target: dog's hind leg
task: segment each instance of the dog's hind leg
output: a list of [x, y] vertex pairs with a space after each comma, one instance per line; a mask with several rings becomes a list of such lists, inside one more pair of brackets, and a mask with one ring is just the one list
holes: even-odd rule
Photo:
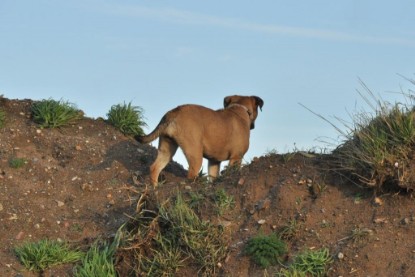
[[193, 148], [191, 153], [188, 153], [191, 151], [185, 151], [187, 150], [183, 149], [184, 154], [187, 160], [189, 165], [187, 178], [191, 180], [195, 180], [198, 176], [202, 165], [203, 159], [202, 149], [200, 146], [200, 151], [195, 151], [194, 152], [195, 148]]
[[221, 162], [220, 161], [208, 160], [208, 176], [210, 181], [211, 181], [219, 175], [220, 166]]
[[178, 147], [177, 143], [175, 141], [168, 137], [162, 136], [160, 136], [159, 140], [158, 153], [157, 157], [153, 164], [151, 165], [150, 170], [150, 176], [151, 184], [155, 187], [157, 186], [158, 182], [158, 178], [160, 173], [168, 163], [169, 163], [176, 152]]

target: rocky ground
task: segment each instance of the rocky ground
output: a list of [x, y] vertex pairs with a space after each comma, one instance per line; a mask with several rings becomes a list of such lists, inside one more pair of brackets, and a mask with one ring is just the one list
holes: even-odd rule
[[[326, 156], [306, 153], [281, 155], [271, 154], [256, 158], [239, 171], [228, 174], [213, 184], [192, 184], [188, 186], [184, 183], [186, 172], [180, 165], [172, 162], [164, 172], [165, 183], [160, 188], [160, 195], [168, 195], [178, 190], [184, 191], [199, 190], [201, 185], [225, 189], [228, 194], [234, 196], [234, 207], [219, 215], [203, 209], [199, 212], [203, 218], [225, 226], [230, 235], [229, 254], [222, 266], [221, 276], [270, 276], [279, 271], [279, 267], [271, 267], [265, 271], [254, 264], [241, 252], [248, 238], [261, 233], [272, 233], [285, 226], [296, 224], [295, 232], [288, 242], [289, 250], [286, 262], [302, 250], [328, 248], [333, 257], [328, 276], [415, 276], [415, 233], [414, 200], [409, 192], [395, 192], [379, 195], [331, 175], [324, 169], [327, 162]], [[0, 276], [38, 276], [25, 270], [16, 258], [12, 248], [26, 241], [36, 241], [43, 238], [60, 239], [86, 247], [98, 237], [112, 237], [117, 229], [135, 213], [137, 200], [148, 179], [148, 168], [154, 159], [156, 151], [152, 146], [141, 145], [120, 133], [101, 119], [84, 118], [75, 125], [58, 129], [40, 129], [30, 118], [31, 100], [11, 100], [0, 98], [0, 106], [6, 113], [6, 126], [0, 130]], [[48, 270], [43, 276], [64, 276], [71, 274], [71, 265]], [[22, 158], [27, 162], [20, 168], [10, 167], [10, 161], [15, 158]]]

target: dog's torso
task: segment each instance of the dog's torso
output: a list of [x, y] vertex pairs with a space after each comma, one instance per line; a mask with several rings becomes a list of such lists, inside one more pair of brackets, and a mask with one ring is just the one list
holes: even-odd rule
[[167, 120], [169, 123], [165, 130], [165, 134], [175, 140], [179, 146], [184, 144], [192, 149], [186, 151], [191, 151], [195, 148], [200, 147], [205, 158], [220, 161], [228, 160], [232, 156], [243, 156], [247, 151], [249, 146], [250, 120], [247, 111], [242, 107], [237, 106], [219, 110], [216, 111], [199, 105], [183, 105], [172, 110], [166, 114]]

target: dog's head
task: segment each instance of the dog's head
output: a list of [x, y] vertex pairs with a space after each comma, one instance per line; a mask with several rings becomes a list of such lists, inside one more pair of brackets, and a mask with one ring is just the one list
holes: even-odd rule
[[254, 129], [255, 125], [255, 121], [258, 115], [258, 107], [259, 107], [261, 111], [264, 104], [264, 102], [260, 97], [256, 96], [244, 96], [234, 95], [232, 96], [228, 96], [224, 98], [224, 108], [228, 107], [232, 104], [236, 104], [241, 105], [247, 108], [247, 110], [249, 117], [251, 121], [250, 129]]

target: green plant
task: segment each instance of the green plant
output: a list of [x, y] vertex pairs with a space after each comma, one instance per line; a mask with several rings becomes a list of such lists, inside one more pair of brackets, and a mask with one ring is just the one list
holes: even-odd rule
[[0, 128], [3, 128], [5, 124], [6, 118], [6, 114], [1, 108], [0, 111]]
[[17, 158], [15, 157], [9, 160], [9, 166], [16, 169], [23, 167], [27, 162], [28, 161], [24, 158]]
[[198, 192], [194, 192], [190, 191], [189, 193], [190, 199], [187, 201], [190, 208], [195, 209], [197, 209], [201, 204], [205, 198], [206, 197], [202, 194]]
[[314, 276], [321, 277], [326, 275], [328, 269], [328, 265], [333, 261], [331, 257], [327, 248], [323, 248], [315, 251], [308, 250], [301, 253], [295, 257], [293, 263], [286, 269], [281, 270], [276, 276], [285, 276], [289, 277], [300, 276]]
[[117, 276], [114, 263], [115, 259], [114, 256], [116, 251], [120, 244], [121, 232], [122, 226], [117, 233], [112, 243], [105, 242], [101, 244], [98, 240], [92, 245], [81, 261], [81, 265], [77, 265], [74, 269], [74, 276], [79, 277], [104, 276], [113, 277]]
[[83, 113], [75, 107], [75, 105], [68, 102], [62, 100], [58, 101], [51, 99], [43, 100], [33, 103], [31, 108], [32, 116], [34, 122], [45, 128], [54, 128], [72, 124], [77, 121], [83, 117]]
[[374, 96], [372, 92], [362, 83], [368, 96], [361, 94], [365, 101], [374, 111], [374, 113], [362, 112], [354, 116], [352, 126], [348, 126], [348, 132], [342, 132], [345, 138], [344, 142], [333, 151], [334, 163], [336, 171], [351, 177], [350, 178], [381, 191], [387, 185], [409, 188], [415, 179], [415, 175], [411, 169], [413, 165], [412, 157], [415, 153], [414, 149], [415, 145], [415, 110], [412, 105], [396, 103], [392, 104], [383, 101]]
[[155, 239], [155, 242], [157, 246], [155, 250], [151, 259], [145, 258], [144, 268], [147, 276], [175, 276], [179, 268], [183, 267], [185, 259], [181, 250], [180, 247], [173, 242], [164, 237], [159, 233]]
[[134, 252], [132, 261], [135, 265], [136, 276], [145, 273], [149, 276], [172, 276], [186, 263], [196, 266], [200, 275], [208, 276], [217, 275], [218, 265], [228, 254], [226, 237], [222, 228], [200, 219], [194, 211], [179, 192], [175, 197], [170, 199], [163, 203], [154, 211], [143, 209], [128, 227], [128, 234], [126, 234], [128, 245], [124, 248]]
[[233, 196], [229, 196], [226, 192], [224, 188], [220, 188], [222, 189], [218, 189], [215, 191], [214, 200], [216, 204], [218, 211], [219, 215], [223, 215], [224, 212], [229, 209], [233, 207], [235, 203], [234, 198]]
[[357, 242], [361, 242], [368, 238], [369, 236], [373, 235], [373, 230], [366, 228], [362, 228], [358, 227], [354, 229], [353, 229], [351, 233], [350, 237], [355, 243]]
[[270, 235], [263, 235], [261, 234], [249, 239], [244, 250], [244, 253], [250, 256], [255, 263], [259, 265], [263, 268], [265, 268], [271, 265], [275, 265], [278, 261], [279, 257], [283, 255], [287, 252], [287, 248], [285, 243], [274, 233]]
[[63, 242], [55, 241], [45, 239], [38, 242], [27, 242], [19, 246], [14, 249], [16, 254], [21, 262], [28, 270], [39, 271], [43, 271], [47, 268], [56, 265], [75, 262], [81, 259], [83, 255], [82, 251], [76, 250], [72, 250], [69, 245]]
[[293, 220], [289, 220], [287, 224], [279, 229], [278, 232], [279, 237], [282, 239], [286, 240], [290, 240], [296, 237], [299, 231], [301, 224], [295, 219], [291, 219]]
[[131, 102], [127, 104], [126, 103], [122, 104], [113, 105], [107, 115], [108, 119], [108, 122], [120, 130], [123, 134], [128, 135], [143, 135], [144, 133], [142, 127], [146, 125], [143, 118], [143, 111], [142, 107], [132, 106]]

